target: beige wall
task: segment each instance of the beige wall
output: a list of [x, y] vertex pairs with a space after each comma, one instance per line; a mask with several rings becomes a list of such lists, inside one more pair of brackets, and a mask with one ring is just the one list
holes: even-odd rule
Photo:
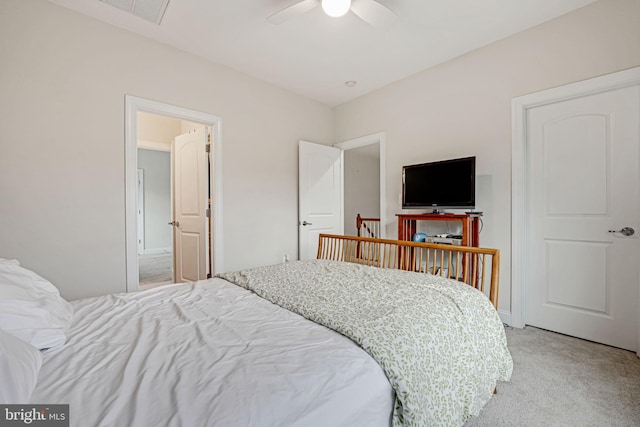
[[222, 116], [223, 128], [225, 265], [227, 270], [282, 261], [282, 254], [297, 254], [297, 141], [301, 139], [329, 144], [385, 130], [387, 139], [387, 233], [395, 235], [395, 213], [400, 212], [400, 176], [402, 164], [471, 155], [478, 156], [478, 209], [485, 211], [482, 245], [499, 247], [503, 251], [501, 309], [509, 311], [510, 287], [510, 190], [511, 98], [520, 95], [640, 65], [640, 2], [636, 0], [605, 0], [396, 83], [341, 106], [335, 110], [234, 71], [86, 17], [42, 0], [1, 0], [0, 5], [0, 237], [0, 257], [16, 258], [54, 282], [68, 299], [125, 291], [124, 168], [124, 94], [128, 94]]
[[393, 84], [336, 108], [335, 136], [337, 140], [345, 140], [385, 130], [387, 137], [387, 234], [393, 236], [396, 231], [395, 214], [400, 212], [401, 165], [471, 155], [477, 155], [477, 207], [485, 213], [481, 245], [500, 248], [502, 252], [500, 310], [510, 312], [511, 196], [511, 98], [640, 65], [640, 0], [603, 0], [567, 15]]
[[143, 208], [144, 220], [143, 224], [144, 238], [144, 249], [145, 253], [152, 251], [163, 250], [173, 251], [172, 227], [168, 225], [172, 218], [171, 195], [171, 175], [170, 152], [144, 149], [137, 149], [137, 168], [143, 170], [143, 195], [144, 199]]
[[344, 235], [357, 235], [356, 218], [358, 213], [363, 217], [376, 218], [380, 217], [380, 165], [379, 144], [378, 143], [344, 151]]
[[203, 125], [199, 123], [192, 122], [183, 120], [181, 120], [181, 134], [183, 134], [187, 133], [191, 131], [194, 131], [202, 127], [203, 127]]
[[0, 5], [0, 224], [0, 257], [20, 259], [23, 264], [53, 281], [68, 299], [125, 291], [124, 124], [125, 93], [188, 108], [222, 117], [224, 176], [224, 251], [227, 270], [280, 262], [284, 253], [297, 254], [297, 142], [301, 139], [332, 144], [333, 112], [328, 107], [226, 68], [73, 12], [43, 0], [1, 0]]
[[169, 145], [171, 145], [175, 137], [183, 133], [182, 126], [184, 121], [179, 119], [152, 114], [144, 112], [137, 112], [137, 140], [158, 142]]

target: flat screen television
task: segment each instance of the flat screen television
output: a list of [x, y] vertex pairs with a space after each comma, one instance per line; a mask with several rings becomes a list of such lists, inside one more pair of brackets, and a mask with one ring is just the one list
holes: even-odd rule
[[402, 209], [430, 209], [434, 212], [444, 209], [475, 209], [475, 157], [470, 157], [404, 166], [402, 176]]

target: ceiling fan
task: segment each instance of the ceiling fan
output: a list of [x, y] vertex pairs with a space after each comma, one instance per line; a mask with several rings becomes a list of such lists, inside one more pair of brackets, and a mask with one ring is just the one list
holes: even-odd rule
[[326, 14], [333, 17], [340, 17], [351, 11], [361, 19], [373, 26], [385, 26], [394, 20], [396, 16], [390, 9], [375, 0], [302, 0], [267, 17], [268, 21], [274, 24], [280, 24], [315, 8], [321, 6]]

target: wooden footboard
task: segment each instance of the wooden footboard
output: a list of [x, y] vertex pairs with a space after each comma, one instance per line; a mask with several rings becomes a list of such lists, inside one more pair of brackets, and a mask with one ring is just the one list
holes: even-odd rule
[[331, 260], [350, 262], [379, 267], [397, 269], [438, 275], [455, 279], [470, 285], [486, 294], [496, 309], [498, 304], [499, 270], [499, 250], [495, 249], [448, 245], [430, 243], [348, 236], [320, 234], [317, 258]]

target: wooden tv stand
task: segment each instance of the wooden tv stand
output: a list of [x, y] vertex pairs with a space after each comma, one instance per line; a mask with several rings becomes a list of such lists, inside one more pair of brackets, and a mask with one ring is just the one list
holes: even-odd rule
[[462, 242], [461, 246], [466, 246], [479, 247], [480, 218], [482, 215], [481, 213], [475, 214], [426, 214], [395, 214], [398, 218], [398, 240], [402, 240], [411, 241], [417, 229], [416, 225], [417, 221], [460, 221], [462, 226]]

